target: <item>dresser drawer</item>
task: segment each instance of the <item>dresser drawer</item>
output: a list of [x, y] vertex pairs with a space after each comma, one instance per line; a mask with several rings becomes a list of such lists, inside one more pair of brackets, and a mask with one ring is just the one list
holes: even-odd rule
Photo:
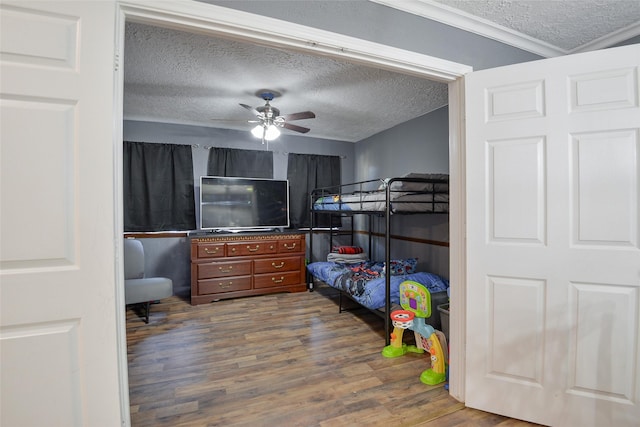
[[282, 286], [294, 285], [302, 283], [299, 270], [295, 272], [287, 272], [268, 274], [254, 275], [254, 288], [270, 288]]
[[256, 242], [249, 242], [227, 243], [227, 256], [246, 256], [255, 255], [272, 254], [277, 253], [277, 245], [275, 241], [260, 241]]
[[251, 260], [247, 260], [243, 261], [226, 261], [203, 263], [197, 265], [197, 278], [200, 279], [215, 278], [235, 276], [251, 275], [252, 271], [251, 264]]
[[239, 277], [232, 277], [216, 279], [198, 280], [198, 293], [199, 295], [220, 293], [245, 290], [251, 290], [251, 276], [241, 276]]
[[295, 253], [304, 251], [304, 248], [300, 239], [292, 239], [288, 240], [283, 240], [278, 242], [278, 253]]
[[223, 257], [224, 253], [225, 243], [202, 243], [197, 245], [197, 257], [200, 259], [205, 258], [210, 258]]
[[282, 271], [295, 271], [301, 269], [301, 257], [290, 257], [274, 258], [254, 261], [254, 273], [276, 273]]

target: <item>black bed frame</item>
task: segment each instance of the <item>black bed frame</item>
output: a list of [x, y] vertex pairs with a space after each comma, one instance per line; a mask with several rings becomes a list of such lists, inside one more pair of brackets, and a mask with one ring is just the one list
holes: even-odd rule
[[[399, 215], [432, 214], [448, 214], [448, 202], [436, 201], [436, 195], [445, 193], [436, 189], [436, 184], [448, 184], [448, 179], [438, 178], [396, 177], [384, 180], [380, 179], [362, 181], [338, 186], [326, 187], [314, 189], [310, 194], [309, 201], [310, 226], [309, 231], [309, 263], [314, 262], [313, 255], [313, 239], [314, 233], [327, 231], [323, 228], [317, 228], [315, 224], [317, 214], [323, 214], [338, 215], [342, 217], [358, 215], [367, 215], [369, 220], [368, 231], [368, 238], [369, 252], [372, 247], [373, 237], [372, 229], [374, 217], [384, 217], [385, 231], [384, 237], [385, 265], [390, 265], [391, 259], [391, 218]], [[314, 201], [321, 197], [335, 196], [340, 197], [360, 194], [365, 195], [380, 191], [372, 188], [384, 183], [385, 192], [385, 201], [384, 210], [322, 210], [314, 209]], [[431, 201], [415, 202], [420, 203], [431, 204], [425, 211], [415, 212], [392, 212], [392, 195], [394, 191], [391, 187], [393, 182], [432, 183], [432, 191], [412, 192], [416, 194], [432, 194]], [[383, 317], [385, 321], [385, 345], [390, 345], [390, 336], [392, 323], [389, 315], [391, 311], [390, 294], [390, 275], [385, 275], [385, 311], [375, 310], [369, 310], [377, 315]], [[334, 230], [329, 227], [329, 247], [333, 247]], [[313, 290], [313, 279], [307, 270], [307, 281], [309, 290]], [[446, 212], [436, 210], [435, 206], [447, 203]], [[350, 235], [352, 245], [354, 241], [353, 220], [351, 219]], [[340, 291], [340, 313], [342, 310], [342, 291]], [[363, 206], [364, 201], [362, 199], [359, 205]]]

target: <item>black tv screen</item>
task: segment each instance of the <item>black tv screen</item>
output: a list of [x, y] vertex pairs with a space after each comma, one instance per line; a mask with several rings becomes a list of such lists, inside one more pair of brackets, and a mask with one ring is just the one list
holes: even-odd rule
[[282, 180], [234, 177], [202, 176], [200, 184], [200, 228], [204, 230], [232, 230], [289, 228], [289, 195], [288, 180]]

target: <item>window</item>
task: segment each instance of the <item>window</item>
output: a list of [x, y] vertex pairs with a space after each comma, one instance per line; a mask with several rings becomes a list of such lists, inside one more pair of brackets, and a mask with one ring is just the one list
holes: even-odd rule
[[125, 141], [123, 157], [124, 213], [124, 230], [130, 232], [190, 230], [195, 229], [195, 203], [191, 146], [185, 145], [133, 142]]
[[[290, 184], [290, 221], [293, 228], [309, 227], [309, 194], [314, 188], [323, 187], [339, 186], [341, 182], [341, 166], [340, 157], [336, 156], [301, 154], [288, 154], [288, 170], [287, 174]], [[330, 215], [318, 215], [316, 225], [321, 227], [336, 226], [340, 224], [332, 223]]]
[[257, 178], [273, 178], [273, 153], [269, 151], [248, 150], [225, 148], [218, 148], [214, 147], [210, 149], [207, 168], [207, 175], [212, 176], [246, 177]]

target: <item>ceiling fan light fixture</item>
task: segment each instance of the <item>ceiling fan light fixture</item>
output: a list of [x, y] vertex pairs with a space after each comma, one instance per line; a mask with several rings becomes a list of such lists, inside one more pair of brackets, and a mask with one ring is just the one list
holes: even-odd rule
[[255, 126], [251, 131], [254, 137], [259, 138], [263, 138], [264, 128], [263, 126], [259, 124], [260, 125]]
[[258, 118], [248, 122], [253, 123], [259, 123], [250, 130], [253, 136], [262, 140], [262, 142], [275, 140], [280, 136], [281, 132], [279, 128], [285, 128], [292, 131], [302, 133], [306, 133], [311, 130], [306, 127], [295, 125], [288, 122], [291, 121], [315, 118], [315, 114], [310, 111], [303, 111], [282, 116], [280, 114], [280, 110], [270, 105], [270, 101], [276, 96], [280, 95], [279, 93], [270, 91], [260, 91], [259, 96], [265, 101], [265, 105], [254, 108], [246, 104], [240, 103], [240, 106], [253, 113]]
[[268, 125], [264, 124], [260, 124], [256, 126], [251, 130], [251, 132], [255, 138], [264, 138], [265, 141], [272, 141], [276, 139], [280, 136], [280, 132], [276, 125], [272, 124]]
[[280, 131], [279, 130], [275, 125], [271, 124], [266, 128], [265, 137], [264, 135], [265, 140], [270, 141], [277, 139], [280, 135]]

